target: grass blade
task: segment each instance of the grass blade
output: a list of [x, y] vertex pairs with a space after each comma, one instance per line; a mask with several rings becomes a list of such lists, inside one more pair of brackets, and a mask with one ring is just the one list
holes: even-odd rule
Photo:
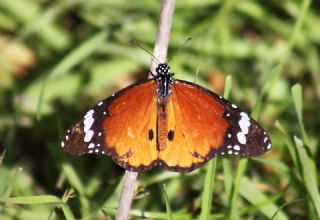
[[[3, 192], [3, 197], [1, 198], [5, 199], [8, 199], [10, 196], [15, 186], [14, 182], [15, 183], [17, 182], [17, 178], [19, 174], [22, 170], [23, 169], [19, 167], [19, 168], [14, 169], [12, 175], [11, 173], [11, 178], [9, 178], [7, 183], [7, 187], [4, 193]], [[0, 212], [2, 212], [3, 208], [3, 206], [0, 206]]]
[[204, 220], [208, 219], [209, 218], [212, 202], [212, 195], [213, 191], [215, 174], [216, 174], [217, 157], [215, 157], [210, 161], [208, 162], [207, 169], [205, 177], [204, 187], [202, 195], [201, 206], [201, 211], [199, 219]]
[[73, 187], [82, 195], [84, 195], [84, 187], [81, 180], [80, 179], [76, 172], [73, 168], [69, 163], [63, 163], [62, 166], [62, 168], [68, 180], [72, 186]]
[[241, 158], [239, 162], [235, 179], [233, 186], [230, 200], [229, 205], [230, 203], [230, 219], [235, 219], [233, 220], [239, 219], [239, 214], [237, 202], [238, 202], [238, 198], [237, 196], [239, 191], [240, 183], [245, 171], [248, 161], [248, 159], [246, 158]]
[[[267, 196], [258, 189], [256, 187], [251, 180], [244, 176], [241, 180], [239, 189], [239, 193], [247, 200], [257, 209], [262, 213], [269, 219], [274, 215], [272, 214], [277, 212], [277, 219], [280, 220], [287, 220], [288, 218], [283, 211], [279, 210], [279, 208], [275, 205], [273, 200], [272, 197]], [[234, 218], [229, 218], [232, 219]]]
[[314, 205], [317, 212], [318, 217], [320, 220], [320, 196], [317, 183], [315, 177], [311, 171], [312, 169], [310, 165], [310, 161], [305, 149], [301, 140], [294, 136], [294, 140], [298, 151], [298, 155], [301, 162], [302, 168], [304, 175], [304, 182], [308, 192], [312, 200]]
[[283, 136], [287, 146], [291, 157], [293, 161], [295, 166], [293, 167], [298, 168], [299, 168], [299, 166], [297, 156], [296, 148], [294, 146], [293, 142], [291, 141], [289, 136], [286, 131], [283, 127], [279, 121], [276, 121], [275, 123], [275, 127], [279, 129]]
[[51, 195], [41, 195], [39, 196], [26, 196], [18, 197], [4, 198], [0, 198], [0, 202], [4, 203], [19, 204], [46, 204], [50, 203], [57, 204], [61, 203], [61, 199], [55, 196]]
[[75, 218], [69, 206], [65, 204], [62, 204], [61, 207], [63, 213], [67, 220], [74, 220]]
[[167, 217], [168, 220], [172, 220], [172, 213], [169, 200], [168, 196], [166, 192], [166, 188], [164, 183], [163, 186], [163, 192], [165, 200], [166, 207]]
[[295, 107], [299, 124], [302, 135], [303, 140], [306, 146], [310, 147], [310, 145], [304, 125], [303, 121], [302, 112], [303, 105], [302, 102], [302, 86], [299, 84], [295, 84], [292, 88], [292, 94]]

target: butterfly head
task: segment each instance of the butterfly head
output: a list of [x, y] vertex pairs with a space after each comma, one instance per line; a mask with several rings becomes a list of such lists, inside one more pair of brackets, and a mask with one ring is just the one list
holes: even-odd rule
[[171, 94], [171, 85], [174, 81], [172, 77], [173, 75], [168, 64], [166, 63], [161, 63], [156, 67], [156, 71], [157, 75], [154, 77], [156, 80], [158, 85], [157, 92], [159, 97], [165, 97]]
[[156, 68], [156, 72], [158, 76], [165, 75], [172, 75], [170, 67], [167, 63], [163, 63], [159, 64]]

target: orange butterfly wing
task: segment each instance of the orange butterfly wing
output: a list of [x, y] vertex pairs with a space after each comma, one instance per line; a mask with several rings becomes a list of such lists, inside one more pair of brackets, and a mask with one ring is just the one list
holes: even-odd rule
[[131, 170], [143, 170], [151, 168], [157, 158], [156, 143], [156, 85], [155, 81], [149, 81], [149, 82], [130, 89], [125, 92], [111, 103], [108, 109], [109, 115], [104, 121], [103, 124], [106, 136], [105, 140], [106, 144], [112, 151], [112, 156], [115, 161], [122, 166]]
[[168, 102], [167, 119], [168, 123], [167, 130], [167, 137], [165, 137], [166, 146], [159, 153], [159, 158], [162, 163], [168, 170], [189, 172], [195, 169], [214, 156], [223, 155], [233, 155], [254, 156], [262, 154], [270, 149], [271, 142], [266, 133], [257, 123], [238, 107], [214, 93], [198, 85], [188, 82], [179, 80], [175, 80], [172, 86], [172, 93]]
[[222, 117], [224, 110], [223, 106], [209, 95], [205, 93], [201, 90], [189, 84], [184, 84], [176, 80], [172, 87], [172, 94], [168, 103], [168, 137], [166, 141], [167, 145], [165, 150], [159, 152], [159, 157], [162, 162], [169, 169], [177, 171], [191, 171], [202, 164], [209, 159], [212, 149], [216, 149], [220, 147], [223, 142], [225, 133], [228, 127], [228, 122], [224, 119]]
[[156, 105], [156, 84], [155, 80], [149, 80], [145, 82], [134, 84], [116, 93], [98, 104], [87, 112], [85, 116], [68, 130], [61, 144], [64, 150], [72, 154], [79, 154], [90, 153], [110, 155], [116, 163], [128, 170], [135, 171], [147, 170], [151, 168], [155, 165], [157, 159], [156, 124]]

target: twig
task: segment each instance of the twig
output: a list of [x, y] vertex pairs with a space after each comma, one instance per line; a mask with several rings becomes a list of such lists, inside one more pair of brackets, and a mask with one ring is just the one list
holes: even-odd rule
[[131, 205], [133, 197], [135, 187], [136, 183], [137, 175], [138, 177], [138, 172], [136, 172], [126, 171], [125, 174], [122, 189], [119, 204], [116, 215], [116, 220], [127, 220], [128, 218]]
[[[167, 58], [167, 51], [169, 43], [171, 26], [174, 10], [175, 4], [175, 0], [163, 0], [162, 2], [162, 6], [159, 20], [157, 37], [154, 49], [154, 55], [161, 63], [165, 63]], [[158, 64], [152, 58], [151, 64], [151, 68], [150, 68], [153, 74], [156, 74], [155, 69], [156, 68]], [[149, 74], [149, 78], [151, 77]]]
[[[175, 0], [163, 0], [159, 20], [157, 37], [154, 49], [154, 56], [162, 63], [166, 63], [168, 44], [169, 46], [170, 32], [173, 14], [174, 12]], [[116, 220], [127, 220], [128, 218], [133, 196], [136, 183], [137, 175], [138, 177], [138, 172], [134, 172], [126, 171], [125, 174], [121, 194], [119, 204], [116, 215]], [[155, 74], [155, 69], [158, 64], [152, 58], [150, 70]], [[149, 78], [153, 76], [150, 73]]]

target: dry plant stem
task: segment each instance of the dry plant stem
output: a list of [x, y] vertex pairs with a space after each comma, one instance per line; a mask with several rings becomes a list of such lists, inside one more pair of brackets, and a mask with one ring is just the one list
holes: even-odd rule
[[116, 219], [119, 220], [127, 220], [128, 218], [131, 205], [135, 187], [136, 183], [137, 175], [138, 177], [138, 172], [136, 172], [126, 171], [125, 174], [122, 189], [119, 204], [116, 215]]
[[[167, 52], [170, 36], [170, 32], [173, 14], [174, 12], [175, 0], [163, 0], [159, 20], [157, 37], [156, 42], [154, 49], [154, 56], [162, 63], [166, 63]], [[138, 172], [134, 172], [126, 171], [125, 174], [121, 194], [119, 204], [116, 215], [116, 220], [127, 220], [128, 218], [133, 196], [136, 183], [137, 175], [138, 177]], [[155, 74], [155, 69], [158, 63], [152, 59], [150, 70]], [[153, 75], [149, 74], [148, 78], [151, 78]]]
[[[161, 63], [165, 63], [167, 60], [167, 51], [169, 43], [171, 26], [174, 10], [175, 4], [175, 0], [163, 0], [162, 2], [162, 6], [159, 20], [157, 37], [154, 49], [154, 55]], [[156, 74], [155, 69], [157, 67], [158, 63], [156, 60], [152, 59], [151, 64], [150, 70], [151, 70], [153, 74]], [[153, 77], [149, 75], [149, 78]]]

